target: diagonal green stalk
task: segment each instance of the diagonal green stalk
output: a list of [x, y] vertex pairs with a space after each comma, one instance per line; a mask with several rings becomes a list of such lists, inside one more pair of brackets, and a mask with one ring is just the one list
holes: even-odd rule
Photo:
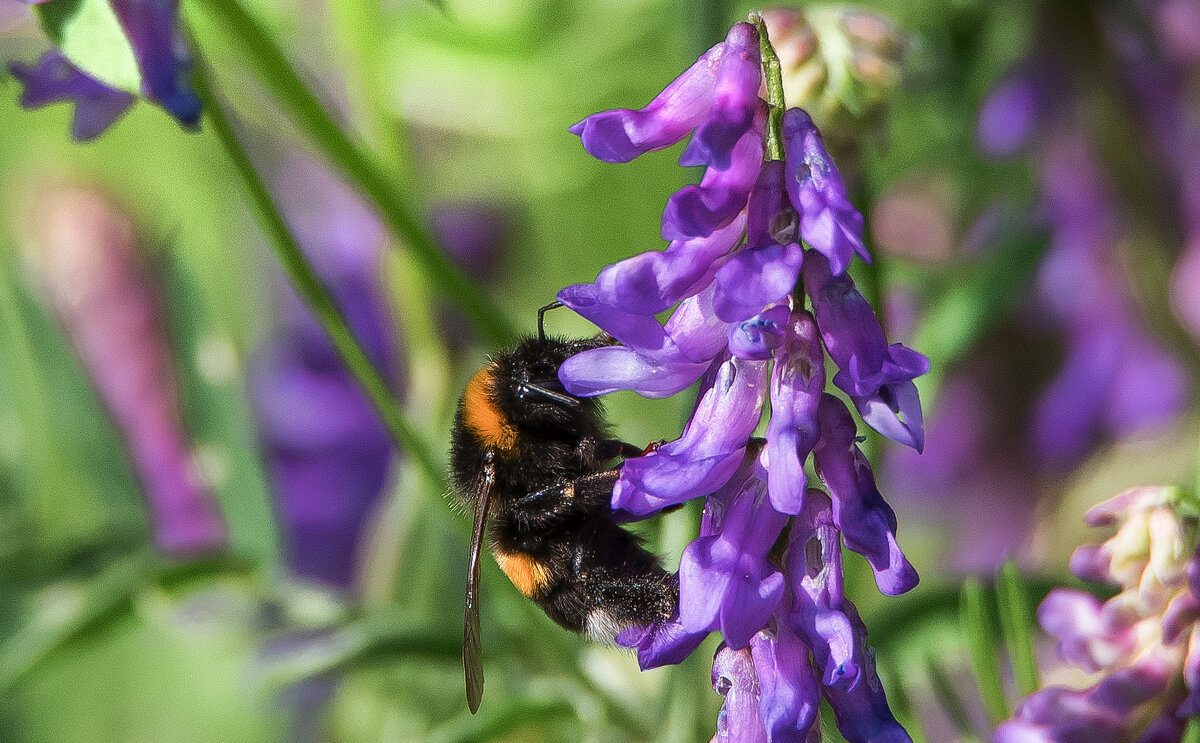
[[384, 223], [420, 263], [427, 277], [448, 298], [463, 310], [483, 339], [491, 345], [498, 346], [511, 342], [515, 334], [498, 307], [487, 297], [446, 257], [429, 230], [413, 209], [400, 198], [399, 187], [346, 134], [290, 65], [282, 51], [262, 25], [235, 0], [207, 0], [206, 7], [220, 18], [220, 28], [233, 35], [263, 82], [300, 128], [360, 190], [375, 207]]
[[210, 72], [202, 59], [198, 59], [194, 79], [195, 88], [202, 100], [208, 121], [242, 178], [259, 214], [264, 230], [282, 265], [297, 291], [325, 329], [339, 354], [366, 393], [395, 441], [426, 473], [434, 483], [445, 485], [443, 468], [428, 445], [398, 408], [387, 385], [355, 338], [348, 324], [287, 226], [270, 193], [235, 133], [211, 85]]

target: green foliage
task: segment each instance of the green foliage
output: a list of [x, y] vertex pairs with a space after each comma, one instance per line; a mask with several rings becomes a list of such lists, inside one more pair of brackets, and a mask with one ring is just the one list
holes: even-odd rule
[[108, 0], [53, 0], [34, 6], [39, 21], [51, 40], [75, 66], [89, 75], [111, 86], [136, 94], [141, 91], [141, 75], [132, 49]]

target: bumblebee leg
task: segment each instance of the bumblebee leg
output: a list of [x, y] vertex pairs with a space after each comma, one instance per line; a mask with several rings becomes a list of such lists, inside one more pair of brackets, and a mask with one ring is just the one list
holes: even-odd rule
[[607, 460], [619, 457], [626, 459], [639, 456], [645, 453], [643, 449], [633, 444], [614, 439], [597, 442], [596, 449], [597, 458], [601, 460]]
[[609, 470], [579, 478], [575, 480], [556, 484], [518, 499], [511, 510], [510, 517], [520, 529], [528, 531], [541, 531], [555, 526], [566, 518], [609, 508], [613, 489], [619, 476], [618, 470]]

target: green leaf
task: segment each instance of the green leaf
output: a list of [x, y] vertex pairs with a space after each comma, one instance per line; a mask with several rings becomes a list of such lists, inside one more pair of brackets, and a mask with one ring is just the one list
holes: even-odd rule
[[1039, 684], [1032, 630], [1033, 621], [1029, 608], [1029, 591], [1014, 561], [1010, 558], [1001, 568], [997, 585], [997, 595], [1001, 627], [1012, 665], [1017, 689], [1021, 695], [1028, 695], [1037, 689]]
[[993, 726], [1008, 718], [1010, 713], [1004, 691], [997, 655], [997, 633], [993, 627], [991, 605], [986, 587], [977, 578], [970, 578], [963, 583], [961, 598], [961, 620], [973, 669], [985, 711], [990, 722]]
[[107, 0], [54, 0], [34, 7], [42, 26], [52, 41], [75, 66], [92, 77], [113, 87], [136, 94], [141, 91], [141, 76], [132, 47], [110, 5]]

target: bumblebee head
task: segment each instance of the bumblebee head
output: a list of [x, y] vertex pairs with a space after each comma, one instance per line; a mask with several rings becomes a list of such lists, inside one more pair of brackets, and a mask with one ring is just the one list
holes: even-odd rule
[[492, 379], [492, 398], [502, 414], [516, 426], [532, 428], [554, 428], [569, 429], [597, 414], [598, 404], [594, 399], [577, 397], [566, 391], [558, 376], [559, 368], [568, 357], [585, 350], [603, 345], [602, 341], [592, 339], [569, 341], [552, 338], [527, 338], [512, 350], [494, 359]]

